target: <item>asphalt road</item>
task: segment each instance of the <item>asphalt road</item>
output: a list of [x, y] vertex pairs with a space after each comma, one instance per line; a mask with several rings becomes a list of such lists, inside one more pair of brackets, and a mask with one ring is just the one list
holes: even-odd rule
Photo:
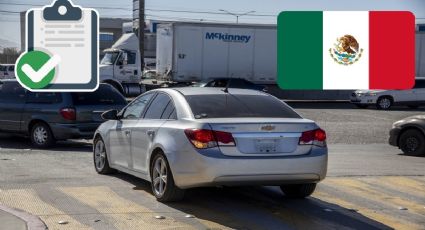
[[[0, 204], [20, 209], [39, 216], [52, 229], [393, 229], [425, 229], [425, 157], [412, 157], [403, 155], [399, 150], [386, 144], [388, 128], [394, 120], [420, 112], [398, 110], [389, 112], [351, 109], [341, 105], [318, 105], [321, 109], [308, 109], [306, 105], [295, 105], [303, 116], [317, 120], [321, 126], [327, 130], [331, 142], [330, 147], [328, 177], [321, 183], [313, 196], [304, 200], [293, 200], [285, 198], [277, 187], [202, 188], [189, 190], [186, 199], [182, 202], [167, 204], [157, 203], [150, 191], [150, 185], [142, 180], [122, 173], [106, 176], [96, 174], [92, 165], [91, 144], [85, 141], [60, 142], [56, 147], [50, 150], [32, 150], [26, 139], [13, 137], [0, 137]], [[343, 117], [347, 117], [350, 122], [339, 124]], [[156, 220], [155, 216], [160, 216], [165, 218]], [[340, 135], [350, 135], [349, 139]], [[350, 140], [358, 137], [362, 140]]]

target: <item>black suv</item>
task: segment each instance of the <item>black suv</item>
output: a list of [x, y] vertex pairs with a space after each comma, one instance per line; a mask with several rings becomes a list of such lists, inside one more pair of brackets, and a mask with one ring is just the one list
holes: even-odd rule
[[29, 136], [32, 142], [35, 147], [44, 148], [51, 146], [56, 140], [75, 139], [85, 138], [91, 139], [95, 131], [103, 121], [101, 114], [106, 111], [112, 109], [120, 110], [127, 104], [125, 99], [119, 92], [109, 85], [105, 84], [100, 84], [98, 90], [92, 93], [49, 93], [45, 92], [41, 93], [28, 91], [20, 86], [16, 80], [5, 80], [0, 82], [0, 132], [18, 134]]

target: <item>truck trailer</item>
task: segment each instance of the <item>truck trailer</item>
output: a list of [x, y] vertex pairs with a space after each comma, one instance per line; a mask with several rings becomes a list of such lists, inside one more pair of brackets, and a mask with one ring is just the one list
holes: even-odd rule
[[189, 82], [202, 81], [207, 79], [227, 77], [232, 78], [243, 78], [256, 83], [263, 84], [275, 84], [276, 80], [277, 59], [277, 29], [275, 25], [222, 24], [198, 23], [176, 22], [175, 23], [159, 24], [157, 30], [157, 41], [156, 62], [158, 75], [172, 82]]

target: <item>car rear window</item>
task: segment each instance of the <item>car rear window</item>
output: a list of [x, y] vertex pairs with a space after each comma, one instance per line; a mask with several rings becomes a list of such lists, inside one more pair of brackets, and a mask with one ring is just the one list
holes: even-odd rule
[[125, 98], [116, 90], [111, 86], [107, 85], [100, 85], [98, 89], [94, 92], [86, 93], [71, 93], [72, 99], [73, 99], [74, 105], [106, 105], [110, 104], [115, 105], [123, 105], [127, 104]]
[[244, 117], [258, 117], [281, 118], [302, 118], [288, 106], [277, 99], [273, 97], [265, 95], [264, 96], [256, 95], [238, 95], [226, 94], [224, 95], [191, 95], [185, 96], [189, 104], [196, 119], [207, 118], [221, 118]]

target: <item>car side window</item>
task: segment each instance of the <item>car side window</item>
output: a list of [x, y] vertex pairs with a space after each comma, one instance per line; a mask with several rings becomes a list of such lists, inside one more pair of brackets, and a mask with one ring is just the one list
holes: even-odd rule
[[144, 119], [162, 119], [162, 116], [168, 105], [171, 101], [170, 97], [167, 95], [163, 93], [159, 93], [152, 102], [148, 109], [147, 110], [144, 116]]
[[178, 119], [174, 116], [172, 116], [175, 111], [175, 107], [173, 101], [170, 100], [170, 101], [164, 111], [161, 117], [161, 119]]
[[5, 103], [23, 103], [25, 100], [25, 89], [18, 84], [20, 83], [14, 82], [5, 82], [1, 84], [0, 85], [0, 102]]
[[122, 119], [139, 119], [147, 105], [153, 96], [155, 94], [151, 93], [142, 96], [134, 100], [131, 104], [126, 107], [122, 116]]
[[415, 83], [415, 84], [414, 88], [417, 89], [425, 89], [425, 80], [417, 80]]
[[60, 93], [44, 92], [28, 92], [27, 94], [27, 98], [26, 102], [29, 103], [52, 104], [62, 102], [62, 98]]

